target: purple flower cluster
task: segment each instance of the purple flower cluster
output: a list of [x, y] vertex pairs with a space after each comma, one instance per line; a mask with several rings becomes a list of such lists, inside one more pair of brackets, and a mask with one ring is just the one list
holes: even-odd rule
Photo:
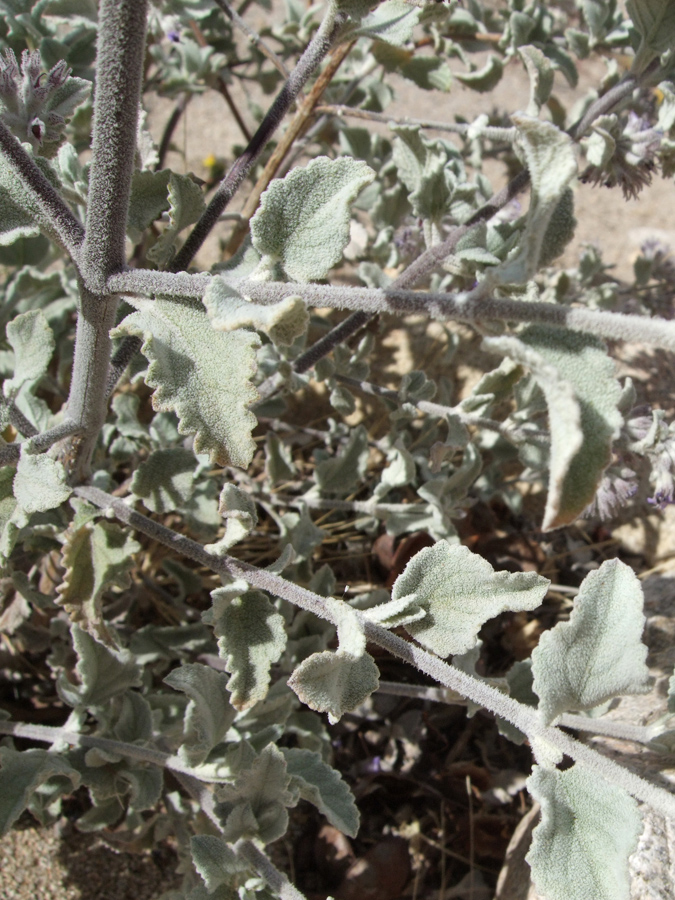
[[651, 184], [653, 174], [657, 166], [656, 156], [660, 148], [663, 135], [661, 131], [651, 126], [648, 120], [631, 111], [623, 121], [614, 115], [601, 117], [594, 126], [595, 136], [602, 136], [606, 147], [612, 147], [613, 151], [598, 163], [589, 165], [580, 177], [581, 183], [601, 184], [610, 188], [619, 185], [626, 199], [635, 198], [645, 186]]

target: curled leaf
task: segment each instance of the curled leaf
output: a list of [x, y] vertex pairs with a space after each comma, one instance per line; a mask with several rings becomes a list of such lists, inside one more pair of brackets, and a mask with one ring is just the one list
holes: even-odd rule
[[[443, 658], [453, 654], [463, 654], [478, 643], [478, 631], [487, 620], [507, 610], [531, 610], [540, 605], [548, 587], [549, 581], [533, 572], [523, 573], [496, 572], [487, 561], [464, 546], [440, 541], [432, 547], [424, 548], [412, 558], [394, 584], [391, 601], [411, 600], [426, 612], [424, 618], [406, 624], [406, 630], [424, 646]], [[407, 612], [414, 612], [414, 605], [409, 605]]]

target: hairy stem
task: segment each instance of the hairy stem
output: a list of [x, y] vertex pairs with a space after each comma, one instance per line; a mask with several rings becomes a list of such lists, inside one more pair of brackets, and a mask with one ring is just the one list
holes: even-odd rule
[[[446, 240], [428, 249], [419, 257], [392, 283], [391, 288], [408, 288], [417, 284], [429, 275], [453, 253], [460, 239], [477, 223], [487, 221], [527, 187], [530, 181], [529, 172], [523, 170], [498, 192], [464, 224], [452, 230]], [[294, 370], [301, 373], [312, 367], [336, 346], [364, 327], [370, 317], [361, 312], [356, 312], [294, 361]], [[570, 130], [571, 137], [578, 140], [597, 117], [610, 111], [623, 101], [638, 86], [638, 80], [633, 76], [628, 76], [626, 80], [613, 88], [591, 105], [581, 122]], [[425, 127], [435, 127], [443, 123], [435, 123]]]
[[[675, 820], [675, 796], [633, 774], [618, 764], [553, 727], [543, 725], [537, 712], [489, 685], [474, 678], [419, 647], [396, 636], [357, 612], [367, 638], [436, 680], [467, 698], [506, 719], [530, 737], [539, 737], [608, 780], [622, 787], [637, 799], [644, 801], [661, 813]], [[217, 556], [205, 550], [203, 546], [130, 509], [127, 504], [96, 488], [78, 487], [76, 493], [102, 509], [110, 509], [119, 520], [215, 572], [243, 579], [253, 586], [288, 601], [337, 625], [337, 617], [332, 607], [338, 601], [322, 597], [274, 574], [228, 556]]]
[[[572, 329], [606, 338], [646, 344], [668, 350], [675, 350], [675, 322], [653, 317], [615, 313], [536, 302], [528, 302], [463, 294], [420, 292], [396, 289], [392, 286], [385, 289], [346, 286], [248, 281], [236, 283], [236, 289], [257, 303], [270, 304], [278, 303], [290, 296], [300, 296], [310, 306], [354, 310], [363, 315], [386, 313], [397, 315], [417, 314], [440, 320], [452, 320], [475, 324], [490, 321], [536, 323]], [[178, 297], [187, 296], [201, 300], [212, 276], [179, 274], [143, 270], [128, 270], [109, 278], [107, 289], [142, 296], [151, 296], [155, 293]]]
[[237, 159], [224, 178], [209, 204], [173, 261], [172, 270], [176, 272], [186, 269], [245, 178], [300, 91], [309, 78], [314, 73], [340, 33], [347, 18], [342, 13], [335, 14], [331, 6], [318, 31], [312, 39], [242, 155]]
[[2, 121], [0, 121], [0, 151], [27, 193], [27, 207], [35, 216], [40, 225], [49, 236], [63, 247], [74, 262], [78, 262], [80, 250], [84, 237], [84, 229], [61, 196]]
[[3, 398], [0, 402], [3, 407], [6, 407], [10, 423], [17, 432], [27, 438], [35, 437], [39, 433], [38, 430], [32, 422], [28, 420], [21, 410], [19, 409], [13, 401], [8, 402]]
[[90, 292], [104, 295], [106, 277], [125, 267], [125, 234], [135, 152], [138, 116], [142, 78], [148, 0], [102, 0], [99, 13], [97, 72], [93, 125], [92, 152], [85, 239], [82, 251], [81, 273]]
[[[241, 839], [233, 845], [234, 852], [248, 863], [266, 882], [273, 892], [283, 900], [306, 900], [305, 896], [290, 883], [284, 874], [279, 871], [262, 851], [250, 840]], [[199, 803], [201, 810], [210, 820], [219, 831], [223, 832], [223, 826], [215, 811], [214, 793], [212, 789], [205, 787], [199, 779], [187, 774], [175, 772], [175, 777], [193, 799]]]
[[[529, 173], [523, 171], [513, 178], [506, 187], [496, 194], [463, 225], [455, 227], [444, 241], [427, 249], [392, 282], [391, 289], [411, 288], [427, 277], [454, 252], [461, 238], [476, 224], [489, 220], [529, 184]], [[368, 323], [374, 314], [361, 310], [350, 316], [332, 330], [296, 359], [293, 365], [294, 371], [300, 374], [310, 369], [337, 346], [347, 340]]]
[[[418, 127], [430, 130], [466, 135], [474, 125], [464, 123], [453, 123], [434, 120], [419, 119], [407, 116], [389, 116], [385, 113], [378, 113], [341, 104], [335, 105], [322, 105], [315, 107], [315, 114], [331, 115], [340, 118], [352, 118], [381, 123], [387, 125], [401, 125]], [[516, 133], [515, 127], [504, 127], [486, 126], [480, 129], [480, 137], [495, 142], [504, 142], [511, 143]]]
[[595, 100], [584, 114], [579, 122], [570, 128], [568, 132], [573, 139], [577, 141], [583, 137], [591, 125], [597, 118], [618, 108], [633, 92], [637, 88], [648, 83], [659, 69], [660, 63], [657, 58], [641, 75], [628, 74], [620, 81]]
[[269, 858], [251, 840], [240, 840], [235, 844], [234, 849], [241, 858], [245, 859], [266, 882], [270, 889], [283, 900], [306, 900], [305, 896], [291, 884], [287, 877], [275, 867]]
[[[617, 721], [572, 714], [562, 714], [556, 722], [556, 726], [569, 728], [595, 735], [601, 735], [648, 745], [651, 737], [650, 728]], [[455, 705], [466, 706], [467, 701], [461, 694], [446, 688], [437, 688], [420, 685], [379, 681], [378, 692], [389, 695], [412, 698]]]
[[114, 295], [95, 295], [81, 285], [71, 386], [67, 407], [68, 417], [80, 427], [81, 433], [63, 449], [61, 458], [69, 471], [72, 483], [79, 483], [88, 476], [92, 454], [107, 412], [108, 379], [111, 344], [109, 333], [114, 324], [119, 299]]
[[67, 730], [69, 729], [0, 720], [0, 733], [47, 743], [64, 742], [72, 746], [95, 748], [111, 753], [117, 754], [140, 763], [146, 763], [170, 770], [174, 772], [199, 778], [203, 781], [218, 783], [230, 780], [230, 774], [219, 778], [217, 774], [212, 775], [192, 769], [181, 762], [179, 758], [155, 749], [106, 738]]
[[106, 387], [106, 398], [111, 395], [120, 378], [121, 378], [130, 362], [140, 349], [143, 343], [142, 339], [136, 336], [128, 336], [123, 339], [119, 348], [111, 360]]

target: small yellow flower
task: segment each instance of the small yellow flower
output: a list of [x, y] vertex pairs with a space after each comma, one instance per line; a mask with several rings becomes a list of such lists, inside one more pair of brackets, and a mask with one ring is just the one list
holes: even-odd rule
[[216, 166], [218, 161], [214, 154], [210, 153], [207, 157], [203, 159], [203, 164], [205, 168], [210, 169]]

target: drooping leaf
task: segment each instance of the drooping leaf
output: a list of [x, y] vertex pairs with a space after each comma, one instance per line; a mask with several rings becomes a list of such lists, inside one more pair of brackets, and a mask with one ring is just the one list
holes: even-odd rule
[[210, 895], [221, 885], [231, 885], [232, 877], [246, 868], [246, 864], [234, 852], [225, 840], [220, 836], [205, 834], [198, 834], [190, 837], [190, 849], [194, 866], [203, 880]]
[[317, 464], [315, 471], [316, 484], [322, 492], [349, 493], [364, 475], [366, 470], [368, 458], [368, 432], [362, 424], [353, 429], [347, 443], [340, 450], [335, 457], [323, 460]]
[[280, 546], [284, 551], [288, 546], [292, 549], [295, 561], [298, 562], [311, 557], [313, 550], [323, 542], [325, 535], [323, 530], [314, 524], [309, 514], [307, 507], [303, 504], [300, 512], [287, 512], [276, 518], [280, 531]]
[[396, 445], [390, 449], [387, 455], [387, 465], [382, 472], [380, 482], [373, 491], [373, 497], [378, 500], [382, 499], [391, 489], [412, 483], [415, 476], [415, 463], [412, 455], [399, 440]]
[[392, 591], [392, 601], [413, 598], [417, 605], [426, 611], [425, 617], [406, 625], [406, 630], [423, 645], [441, 657], [465, 653], [476, 645], [480, 628], [486, 621], [504, 611], [532, 610], [542, 603], [549, 581], [533, 572], [523, 573], [496, 572], [487, 561], [464, 546], [440, 541], [432, 547], [424, 548], [412, 558], [401, 575], [397, 578]]
[[59, 507], [70, 496], [71, 492], [64, 467], [60, 462], [45, 455], [36, 455], [25, 451], [23, 447], [17, 467], [13, 485], [14, 495], [20, 507], [27, 513], [41, 512]]
[[495, 54], [491, 54], [482, 69], [468, 73], [455, 72], [455, 77], [465, 85], [476, 91], [483, 92], [492, 91], [500, 81], [502, 76], [504, 67], [501, 58]]
[[34, 217], [21, 206], [15, 202], [10, 193], [4, 186], [0, 183], [0, 247], [6, 247], [12, 245], [22, 238], [37, 237], [40, 233], [40, 228], [36, 223]]
[[75, 670], [79, 679], [79, 685], [73, 683], [62, 674], [57, 681], [57, 690], [62, 700], [72, 707], [80, 706], [89, 707], [102, 706], [117, 694], [125, 692], [129, 688], [138, 687], [141, 682], [141, 669], [132, 654], [127, 650], [112, 650], [98, 641], [77, 625], [73, 624], [71, 628], [73, 646], [78, 656], [78, 662]]
[[577, 163], [573, 143], [570, 137], [550, 123], [522, 115], [516, 115], [511, 117], [517, 129], [519, 144], [531, 178], [531, 197], [524, 232], [519, 240], [517, 252], [490, 272], [490, 277], [501, 283], [523, 283], [531, 279], [539, 267], [542, 245], [548, 226], [564, 192], [577, 171]]
[[610, 461], [612, 442], [624, 422], [618, 407], [622, 389], [614, 374], [614, 365], [601, 341], [594, 337], [576, 332], [544, 326], [530, 326], [517, 337], [487, 338], [485, 345], [521, 364], [528, 366], [545, 394], [548, 407], [551, 433], [550, 470], [547, 502], [542, 529], [547, 531], [573, 521], [593, 499], [602, 475]]
[[296, 469], [289, 449], [279, 438], [274, 432], [268, 432], [265, 447], [266, 452], [265, 469], [267, 475], [273, 484], [282, 481], [288, 481], [293, 479], [296, 475]]
[[133, 555], [141, 549], [140, 544], [125, 530], [113, 523], [103, 520], [95, 523], [87, 522], [79, 527], [72, 526], [67, 533], [63, 549], [63, 564], [66, 569], [62, 582], [57, 589], [58, 603], [66, 609], [72, 622], [76, 622], [100, 640], [109, 644], [115, 644], [103, 617], [102, 601], [104, 592], [112, 586], [126, 588], [129, 584], [129, 572], [134, 564]]
[[400, 48], [411, 40], [413, 31], [419, 20], [420, 10], [407, 4], [401, 0], [387, 0], [361, 21], [361, 25], [356, 34], [362, 36], [384, 41]]
[[418, 621], [426, 616], [426, 610], [418, 604], [416, 596], [412, 594], [371, 607], [362, 613], [366, 618], [386, 628], [395, 628], [404, 626], [411, 622]]
[[[7, 163], [4, 158], [0, 160], [0, 211], [2, 215], [0, 227], [0, 245], [8, 245], [19, 237], [35, 236], [41, 232], [56, 240], [57, 236], [53, 230], [50, 218], [44, 213], [33, 192], [26, 187], [22, 179], [17, 176], [14, 168]], [[22, 146], [51, 184], [58, 190], [59, 186], [58, 178], [47, 160], [34, 156], [31, 145], [23, 142]], [[91, 89], [88, 82], [87, 90]]]
[[225, 660], [226, 671], [232, 674], [226, 686], [231, 693], [230, 703], [240, 711], [250, 708], [266, 696], [270, 681], [270, 666], [279, 660], [286, 646], [286, 633], [284, 619], [274, 608], [265, 594], [259, 591], [249, 591], [233, 599], [228, 599], [217, 589], [212, 592], [213, 610], [210, 622], [218, 639], [220, 656]]
[[268, 844], [285, 833], [288, 822], [287, 806], [296, 806], [299, 796], [298, 791], [291, 788], [285, 759], [280, 749], [273, 744], [268, 744], [246, 769], [237, 776], [234, 785], [221, 785], [218, 789], [219, 802], [216, 807], [216, 812], [223, 824], [223, 836], [230, 844], [241, 838], [257, 838]]
[[202, 664], [193, 663], [183, 665], [173, 670], [164, 678], [164, 682], [173, 688], [186, 694], [190, 699], [185, 715], [184, 732], [184, 740], [179, 752], [189, 765], [196, 766], [204, 762], [210, 752], [224, 737], [234, 720], [235, 712], [231, 705], [226, 676], [221, 672]]
[[[400, 64], [399, 72], [401, 76], [410, 81], [423, 90], [436, 90], [444, 92], [450, 92], [453, 79], [453, 72], [443, 59], [437, 56], [423, 56], [415, 54]], [[374, 49], [374, 54], [380, 61], [383, 54]], [[376, 45], [376, 47], [389, 46], [387, 45]]]
[[181, 231], [198, 220], [205, 208], [205, 201], [200, 187], [187, 175], [182, 175], [171, 172], [168, 183], [168, 207], [169, 223], [153, 246], [148, 252], [148, 257], [161, 267], [165, 266], [174, 255], [176, 239]]
[[640, 44], [636, 51], [631, 71], [638, 75], [659, 55], [672, 47], [675, 36], [675, 7], [667, 0], [626, 0], [626, 10], [630, 16], [640, 36]]
[[334, 724], [347, 712], [354, 710], [376, 690], [379, 683], [379, 671], [372, 657], [367, 652], [355, 657], [343, 651], [314, 653], [297, 666], [288, 682], [301, 701], [314, 710], [327, 713], [330, 722]]
[[282, 749], [287, 765], [287, 770], [298, 787], [301, 797], [315, 805], [331, 824], [345, 834], [355, 838], [359, 825], [359, 814], [352, 794], [348, 786], [337, 771], [323, 761], [319, 754], [307, 749]]
[[564, 711], [589, 710], [618, 695], [643, 693], [649, 690], [649, 672], [645, 662], [648, 650], [641, 638], [645, 623], [641, 584], [630, 567], [615, 558], [604, 562], [598, 570], [590, 572], [583, 581], [569, 621], [557, 623], [554, 628], [544, 633], [532, 654], [534, 689], [540, 699], [539, 709], [548, 725]]
[[219, 512], [226, 522], [226, 531], [216, 544], [209, 545], [206, 549], [213, 553], [221, 555], [229, 550], [235, 544], [249, 534], [256, 525], [258, 521], [255, 504], [251, 496], [230, 483], [226, 483], [221, 492], [219, 502]]
[[568, 187], [563, 192], [549, 220], [540, 249], [539, 266], [544, 267], [548, 266], [562, 254], [574, 236], [577, 224], [574, 214], [574, 192]]
[[154, 451], [134, 472], [131, 483], [131, 490], [134, 495], [142, 499], [145, 506], [154, 512], [160, 513], [181, 510], [188, 504], [194, 489], [194, 473], [197, 463], [193, 452], [180, 447]]
[[148, 810], [153, 810], [161, 798], [164, 781], [162, 768], [148, 765], [146, 766], [125, 766], [118, 775], [119, 779], [128, 786], [129, 802], [130, 809], [137, 813]]
[[201, 303], [175, 302], [159, 299], [152, 301], [137, 299], [133, 301], [138, 310], [126, 317], [112, 333], [113, 337], [132, 335], [143, 338], [142, 351], [150, 363], [146, 378], [147, 384], [154, 389], [153, 406], [157, 411], [175, 412], [179, 419], [179, 433], [195, 435], [194, 448], [196, 453], [209, 452], [213, 461], [223, 465], [248, 465], [256, 448], [250, 434], [257, 421], [248, 408], [258, 395], [250, 381], [255, 368], [255, 350], [259, 345], [259, 338], [254, 333], [242, 331], [224, 334], [214, 331]]
[[38, 788], [50, 779], [56, 777], [67, 782], [63, 787], [63, 793], [68, 792], [67, 780], [71, 781], [72, 789], [77, 788], [81, 779], [79, 773], [57, 754], [40, 749], [32, 749], [18, 751], [6, 746], [0, 746], [0, 837], [5, 835], [27, 806]]
[[146, 170], [137, 170], [133, 171], [131, 190], [127, 220], [127, 234], [133, 243], [139, 242], [145, 229], [169, 208], [169, 200], [167, 194], [171, 173], [169, 168], [158, 172]]
[[283, 179], [274, 181], [262, 195], [259, 209], [250, 223], [253, 246], [264, 256], [261, 265], [271, 268], [278, 264], [291, 281], [306, 282], [322, 278], [339, 262], [348, 243], [352, 204], [359, 192], [374, 179], [375, 173], [363, 162], [347, 157], [331, 160], [326, 157], [317, 157], [304, 168], [295, 168]]
[[536, 117], [541, 107], [549, 98], [553, 86], [554, 70], [550, 62], [538, 47], [531, 45], [527, 45], [518, 47], [518, 53], [524, 63], [530, 82], [530, 97], [528, 106], [526, 111], [528, 116]]
[[392, 129], [396, 135], [393, 145], [392, 157], [397, 167], [400, 178], [408, 190], [408, 197], [415, 215], [433, 222], [439, 221], [447, 213], [451, 197], [451, 191], [445, 171], [448, 155], [444, 145], [429, 140], [420, 135], [418, 126], [397, 126]]
[[241, 328], [250, 327], [266, 332], [275, 344], [289, 345], [307, 330], [309, 322], [309, 315], [305, 304], [301, 297], [289, 297], [275, 304], [258, 304], [246, 299], [240, 294], [221, 277], [215, 277], [211, 281], [203, 297], [203, 302], [215, 330], [228, 332]]
[[331, 723], [337, 722], [344, 713], [354, 709], [366, 700], [379, 684], [379, 671], [373, 659], [365, 650], [366, 642], [363, 626], [352, 608], [343, 602], [333, 600], [329, 602], [337, 623], [339, 644], [337, 652], [327, 651], [315, 653], [305, 659], [295, 669], [288, 681], [289, 685], [306, 705], [319, 712], [326, 712]]
[[147, 742], [151, 740], [153, 731], [152, 712], [150, 705], [143, 695], [135, 691], [128, 690], [122, 695], [116, 720], [112, 728], [115, 739], [129, 743], [139, 742]]
[[531, 848], [526, 858], [532, 868], [532, 877], [537, 890], [549, 900], [630, 900], [630, 882], [628, 872], [628, 858], [636, 846], [641, 827], [640, 814], [636, 802], [622, 789], [612, 784], [592, 771], [577, 764], [564, 772], [535, 765], [527, 784], [529, 791], [542, 807], [542, 821], [534, 830]]
[[14, 352], [14, 376], [3, 383], [3, 393], [6, 398], [13, 399], [24, 385], [36, 384], [46, 372], [53, 353], [55, 344], [53, 332], [42, 311], [38, 309], [23, 313], [14, 318], [6, 327], [7, 339]]
[[13, 466], [0, 467], [0, 564], [5, 565], [13, 549], [21, 528], [28, 524], [29, 514], [18, 504], [13, 491], [13, 483], [17, 473]]

